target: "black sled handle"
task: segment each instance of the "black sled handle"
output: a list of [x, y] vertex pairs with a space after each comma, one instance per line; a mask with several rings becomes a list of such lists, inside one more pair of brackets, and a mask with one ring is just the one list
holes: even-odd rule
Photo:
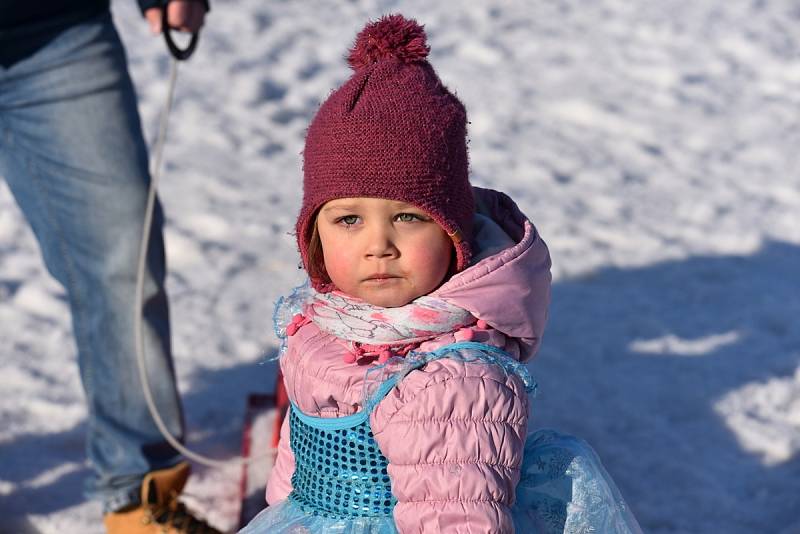
[[182, 49], [178, 47], [172, 38], [171, 29], [168, 23], [168, 2], [164, 4], [162, 11], [162, 31], [168, 48], [171, 54], [175, 59], [181, 61], [186, 60], [194, 53], [199, 37], [199, 32], [193, 32], [190, 40], [186, 48]]

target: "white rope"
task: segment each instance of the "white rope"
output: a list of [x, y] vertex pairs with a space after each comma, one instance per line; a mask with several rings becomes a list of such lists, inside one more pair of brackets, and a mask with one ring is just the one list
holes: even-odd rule
[[265, 459], [275, 452], [276, 448], [270, 448], [263, 454], [246, 458], [238, 457], [227, 460], [217, 460], [192, 451], [183, 445], [167, 428], [156, 406], [152, 395], [146, 365], [143, 338], [142, 319], [144, 274], [154, 205], [167, 129], [168, 118], [171, 111], [177, 76], [178, 61], [173, 58], [171, 64], [168, 94], [166, 103], [160, 120], [151, 172], [151, 182], [149, 188], [144, 221], [143, 231], [139, 253], [134, 314], [134, 333], [139, 372], [142, 387], [150, 413], [159, 430], [168, 443], [184, 456], [200, 464], [212, 467], [221, 467], [231, 465], [247, 465]]

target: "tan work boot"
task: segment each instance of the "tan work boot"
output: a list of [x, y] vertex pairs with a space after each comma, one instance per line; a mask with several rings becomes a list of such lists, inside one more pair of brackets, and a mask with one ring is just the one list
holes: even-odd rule
[[183, 503], [178, 502], [178, 496], [184, 487], [190, 472], [190, 464], [183, 462], [171, 468], [151, 472], [144, 477], [141, 492], [141, 504], [117, 512], [109, 513], [104, 516], [104, 524], [108, 534], [223, 534], [203, 521], [196, 518], [188, 511]]

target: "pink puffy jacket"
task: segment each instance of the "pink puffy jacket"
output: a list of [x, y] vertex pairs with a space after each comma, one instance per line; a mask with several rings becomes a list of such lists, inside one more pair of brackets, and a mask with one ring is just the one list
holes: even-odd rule
[[[393, 513], [400, 533], [511, 533], [514, 529], [509, 512], [518, 480], [529, 414], [528, 399], [521, 380], [494, 365], [444, 359], [431, 362], [406, 376], [373, 411], [370, 422], [377, 442], [388, 461], [393, 493], [398, 501]], [[550, 292], [550, 261], [548, 249], [531, 224], [505, 194], [475, 187], [477, 211], [475, 236], [477, 263], [454, 276], [432, 294], [468, 310], [481, 321], [472, 340], [496, 345], [523, 361], [532, 357], [538, 348], [546, 321]], [[307, 415], [326, 417], [347, 416], [360, 410], [366, 368], [343, 362], [346, 343], [310, 324], [300, 328], [290, 340], [281, 365], [289, 398]], [[285, 499], [291, 491], [294, 460], [289, 444], [288, 424], [284, 424], [276, 463], [266, 489], [269, 504]], [[431, 350], [456, 341], [452, 332], [422, 345], [419, 350]]]

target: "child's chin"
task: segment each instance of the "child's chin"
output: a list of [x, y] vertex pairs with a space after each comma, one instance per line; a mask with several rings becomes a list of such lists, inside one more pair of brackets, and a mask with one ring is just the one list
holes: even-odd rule
[[379, 292], [361, 296], [362, 299], [371, 305], [388, 308], [404, 306], [415, 299], [406, 295], [398, 294], [394, 294], [391, 292]]

